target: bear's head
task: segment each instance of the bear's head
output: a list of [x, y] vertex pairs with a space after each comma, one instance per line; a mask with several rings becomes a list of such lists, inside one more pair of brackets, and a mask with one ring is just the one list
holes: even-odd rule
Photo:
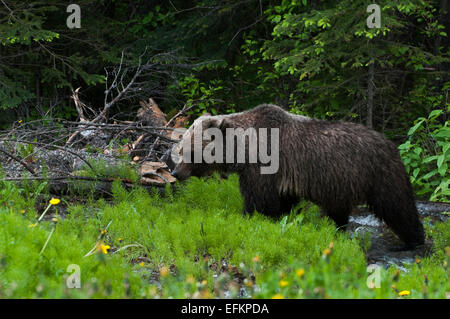
[[171, 149], [171, 158], [175, 165], [171, 174], [179, 180], [184, 180], [192, 176], [200, 177], [209, 175], [219, 167], [220, 163], [223, 163], [224, 149], [223, 129], [224, 115], [213, 116], [206, 114], [195, 120], [188, 130], [183, 133], [179, 142]]
[[233, 113], [235, 114], [213, 116], [209, 115], [204, 115], [194, 121], [190, 128], [184, 132], [179, 143], [173, 147], [171, 159], [176, 164], [171, 174], [181, 181], [192, 176], [200, 177], [209, 175], [215, 171], [226, 173], [239, 173], [249, 169], [259, 168], [261, 174], [274, 174], [278, 172], [279, 164], [279, 131], [280, 121], [267, 119], [258, 118], [258, 114], [246, 113]]

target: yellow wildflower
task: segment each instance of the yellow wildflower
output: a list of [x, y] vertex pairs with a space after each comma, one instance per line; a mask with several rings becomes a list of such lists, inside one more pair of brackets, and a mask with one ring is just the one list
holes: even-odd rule
[[275, 294], [272, 298], [273, 299], [283, 299], [284, 298], [281, 294], [277, 293], [279, 294]]
[[21, 214], [25, 214], [25, 210], [23, 208], [20, 212]]
[[327, 248], [323, 251], [323, 253], [325, 256], [329, 256], [331, 254], [331, 250]]
[[107, 254], [107, 253], [110, 248], [110, 246], [108, 245], [106, 245], [101, 242], [98, 247], [99, 251], [103, 252], [103, 254]]
[[251, 280], [245, 279], [244, 282], [245, 286], [248, 287], [253, 287], [253, 282]]
[[304, 276], [305, 272], [305, 271], [302, 267], [300, 270], [299, 268], [296, 272], [297, 276], [301, 278]]
[[211, 298], [211, 294], [208, 289], [204, 289], [201, 293], [201, 297], [204, 299], [208, 299]]
[[52, 205], [58, 205], [60, 203], [60, 199], [54, 198], [53, 198], [48, 202]]
[[30, 224], [29, 227], [32, 228], [37, 226], [39, 224], [37, 223], [33, 223], [35, 224]]
[[23, 120], [19, 120], [18, 122], [19, 124], [23, 122]]
[[281, 280], [279, 283], [280, 287], [284, 287], [283, 288], [288, 286], [289, 284], [289, 282], [285, 280]]
[[195, 280], [194, 276], [190, 275], [188, 275], [186, 279], [186, 282], [190, 284], [192, 284], [196, 281]]
[[253, 258], [253, 262], [259, 262], [260, 261], [260, 257], [257, 255]]
[[168, 268], [166, 267], [162, 267], [160, 270], [160, 275], [161, 277], [165, 277], [169, 275], [170, 272]]
[[207, 285], [207, 280], [204, 280], [200, 283], [203, 285]]
[[107, 231], [106, 229], [101, 231], [101, 235], [105, 235]]
[[144, 262], [140, 262], [139, 264], [142, 268], [143, 266], [144, 268], [145, 264]]
[[405, 296], [410, 295], [410, 291], [406, 290], [401, 291], [399, 292], [399, 296]]

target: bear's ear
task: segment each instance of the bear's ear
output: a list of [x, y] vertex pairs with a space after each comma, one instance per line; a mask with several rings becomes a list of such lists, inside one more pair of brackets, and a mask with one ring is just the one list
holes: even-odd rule
[[218, 127], [221, 131], [225, 131], [227, 129], [225, 128], [229, 128], [233, 127], [232, 122], [233, 121], [228, 118], [226, 118], [224, 117]]
[[222, 118], [212, 117], [204, 117], [206, 118], [202, 120], [202, 128], [203, 130], [214, 127], [220, 128], [222, 122]]

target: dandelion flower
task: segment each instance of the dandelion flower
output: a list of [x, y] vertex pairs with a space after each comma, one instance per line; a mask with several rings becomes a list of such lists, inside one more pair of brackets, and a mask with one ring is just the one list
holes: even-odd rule
[[244, 283], [246, 287], [251, 287], [249, 288], [253, 287], [253, 282], [250, 280], [246, 279], [245, 278]]
[[60, 199], [54, 198], [53, 198], [48, 202], [52, 205], [58, 205], [60, 203]]
[[101, 231], [101, 235], [105, 235], [107, 232], [106, 228], [105, 230], [103, 230]]
[[21, 214], [25, 214], [25, 210], [23, 208], [20, 212]]
[[304, 276], [305, 272], [305, 271], [302, 267], [300, 270], [299, 268], [296, 272], [297, 276], [301, 278], [302, 277]]
[[108, 245], [106, 245], [102, 243], [99, 244], [99, 249], [102, 253], [103, 251], [103, 254], [107, 254], [107, 253], [110, 248], [110, 246]]
[[283, 299], [284, 298], [281, 294], [277, 293], [279, 294], [275, 294], [272, 298], [273, 299]]
[[399, 292], [399, 296], [405, 296], [410, 295], [410, 291], [406, 290], [401, 291]]
[[145, 264], [144, 262], [140, 262], [139, 264], [142, 268], [143, 266], [144, 268]]
[[186, 279], [186, 282], [190, 284], [193, 284], [195, 281], [195, 279], [193, 275], [188, 275]]
[[285, 280], [281, 280], [279, 283], [280, 287], [284, 287], [283, 288], [288, 286], [289, 284], [289, 282]]
[[324, 250], [323, 253], [325, 256], [329, 256], [331, 254], [331, 250], [327, 248], [327, 249]]
[[168, 268], [166, 267], [162, 267], [160, 270], [160, 275], [161, 277], [165, 277], [169, 275], [169, 273], [170, 273]]
[[201, 297], [204, 299], [209, 299], [211, 298], [211, 294], [208, 289], [206, 289], [201, 292]]

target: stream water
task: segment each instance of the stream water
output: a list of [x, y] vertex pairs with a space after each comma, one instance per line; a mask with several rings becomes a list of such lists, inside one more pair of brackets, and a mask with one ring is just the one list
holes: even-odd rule
[[[352, 236], [364, 236], [361, 238], [371, 238], [367, 242], [366, 256], [369, 264], [376, 264], [387, 266], [395, 263], [400, 270], [407, 270], [401, 265], [415, 262], [416, 258], [421, 258], [426, 256], [432, 252], [432, 242], [428, 240], [424, 246], [413, 250], [399, 251], [395, 248], [401, 247], [403, 243], [395, 236], [389, 228], [372, 214], [363, 208], [359, 208], [359, 213], [355, 216], [350, 216], [350, 221], [348, 230]], [[450, 212], [450, 203], [444, 203], [417, 201], [416, 205], [423, 223], [427, 223], [432, 227], [437, 222], [441, 222], [445, 221], [449, 218], [449, 214], [444, 214], [444, 212]]]

